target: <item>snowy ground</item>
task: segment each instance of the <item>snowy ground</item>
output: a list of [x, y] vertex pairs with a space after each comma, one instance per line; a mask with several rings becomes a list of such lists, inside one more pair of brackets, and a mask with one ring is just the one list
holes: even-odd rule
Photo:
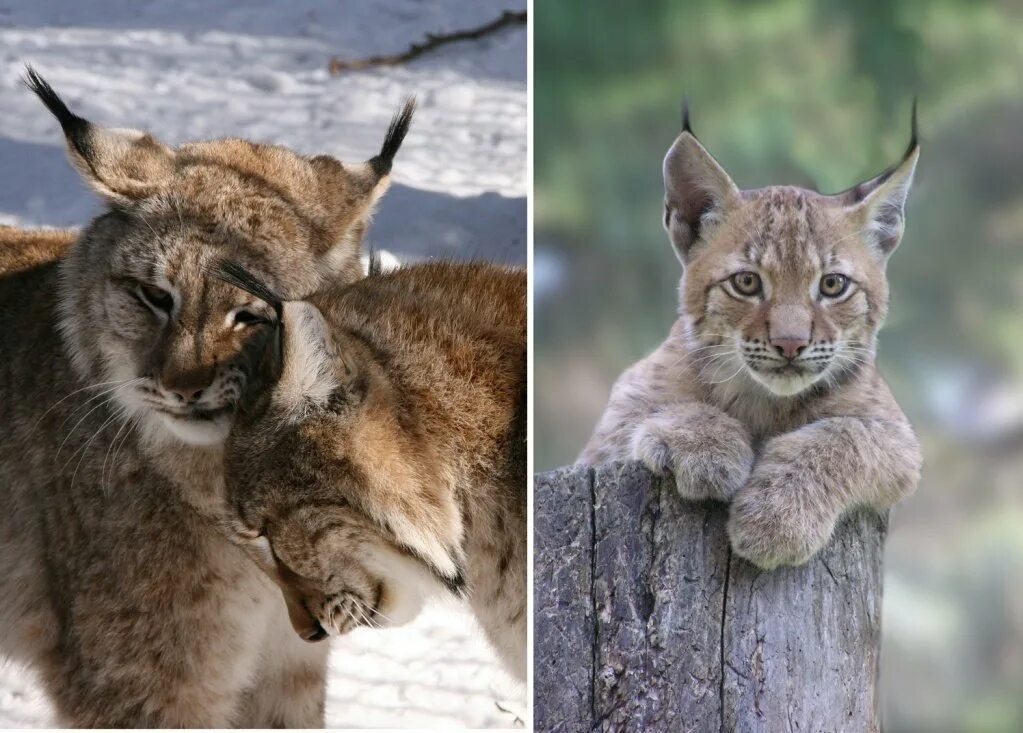
[[[403, 258], [476, 257], [524, 265], [526, 256], [526, 32], [520, 26], [481, 40], [446, 47], [407, 66], [329, 76], [326, 69], [330, 55], [354, 58], [400, 51], [427, 34], [476, 26], [497, 17], [503, 9], [523, 9], [525, 0], [395, 0], [252, 2], [229, 0], [105, 0], [85, 3], [0, 0], [0, 223], [62, 226], [82, 224], [99, 207], [66, 161], [57, 124], [19, 83], [25, 62], [33, 64], [81, 115], [99, 123], [148, 129], [169, 143], [232, 135], [282, 143], [306, 153], [328, 152], [344, 160], [365, 160], [378, 150], [387, 121], [405, 96], [415, 93], [421, 102], [416, 121], [395, 163], [394, 184], [375, 218], [369, 241]], [[524, 712], [523, 691], [500, 671], [470, 618], [459, 607], [446, 605], [430, 608], [410, 627], [382, 632], [363, 631], [334, 644], [327, 722], [333, 726], [412, 727], [511, 727]], [[25, 670], [0, 665], [0, 727], [45, 726], [50, 714]]]
[[382, 204], [371, 237], [379, 246], [408, 255], [480, 256], [507, 262], [525, 263], [525, 174], [526, 152], [525, 29], [517, 26], [483, 40], [450, 45], [407, 66], [329, 76], [326, 65], [331, 54], [353, 59], [403, 49], [428, 33], [475, 26], [497, 17], [503, 8], [524, 6], [523, 0], [362, 0], [336, 4], [291, 0], [286, 3], [239, 3], [232, 0], [107, 0], [85, 3], [0, 0], [0, 194], [0, 223], [78, 224], [96, 211], [96, 203], [66, 162], [58, 126], [18, 81], [30, 61], [81, 114], [98, 123], [148, 129], [169, 143], [220, 136], [239, 136], [282, 143], [306, 153], [328, 152], [344, 160], [364, 160], [377, 152], [388, 120], [408, 94], [417, 94], [420, 106], [414, 126], [395, 163], [395, 185]]

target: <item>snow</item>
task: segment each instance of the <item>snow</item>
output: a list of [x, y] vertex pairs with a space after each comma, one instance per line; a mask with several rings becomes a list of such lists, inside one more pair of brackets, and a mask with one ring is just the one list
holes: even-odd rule
[[408, 65], [330, 76], [326, 66], [331, 55], [353, 58], [400, 51], [429, 33], [470, 27], [494, 18], [516, 2], [447, 0], [427, 3], [415, 0], [329, 4], [302, 1], [236, 4], [233, 0], [72, 3], [49, 0], [29, 3], [0, 0], [0, 165], [6, 173], [0, 181], [0, 223], [79, 224], [97, 211], [97, 203], [65, 161], [58, 125], [19, 83], [25, 63], [32, 63], [81, 115], [100, 124], [147, 129], [170, 144], [225, 135], [282, 143], [304, 153], [329, 153], [348, 161], [365, 160], [377, 152], [390, 117], [409, 93], [418, 96], [419, 108], [412, 130], [396, 160], [393, 189], [381, 204], [371, 238], [378, 246], [409, 256], [480, 257], [525, 264], [526, 116], [524, 28], [507, 29], [486, 39], [449, 45]]
[[[367, 159], [378, 150], [389, 118], [410, 93], [419, 97], [417, 119], [395, 163], [394, 184], [378, 210], [369, 238], [373, 245], [405, 260], [431, 257], [482, 258], [523, 265], [526, 260], [526, 32], [519, 26], [484, 39], [446, 46], [408, 65], [329, 76], [329, 57], [358, 58], [402, 51], [425, 35], [482, 25], [508, 9], [523, 10], [525, 0], [415, 0], [247, 2], [232, 0], [105, 0], [87, 3], [0, 0], [0, 223], [53, 226], [81, 225], [100, 208], [67, 162], [58, 125], [19, 81], [26, 63], [34, 65], [80, 115], [98, 123], [149, 130], [170, 144], [225, 135], [281, 143], [305, 153], [329, 153], [349, 162]], [[525, 713], [524, 690], [502, 672], [467, 611], [450, 602], [430, 607], [408, 627], [384, 631], [360, 631], [333, 643], [327, 717], [330, 726], [415, 727], [512, 727]], [[46, 726], [51, 714], [30, 672], [12, 664], [0, 664], [0, 727]]]

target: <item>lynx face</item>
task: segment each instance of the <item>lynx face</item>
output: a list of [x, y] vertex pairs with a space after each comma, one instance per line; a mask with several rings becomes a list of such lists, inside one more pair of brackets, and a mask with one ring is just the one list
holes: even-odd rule
[[691, 330], [703, 371], [710, 382], [722, 382], [743, 374], [776, 396], [798, 395], [820, 380], [837, 379], [843, 371], [858, 364], [873, 350], [875, 337], [887, 309], [888, 289], [881, 262], [871, 256], [856, 232], [824, 198], [800, 189], [777, 188], [750, 193], [738, 203], [737, 210], [714, 231], [712, 240], [692, 253], [683, 281], [684, 309], [692, 317]]
[[138, 131], [100, 128], [72, 113], [43, 79], [30, 70], [27, 83], [62, 124], [71, 159], [88, 183], [110, 202], [110, 210], [88, 226], [61, 266], [66, 295], [61, 304], [61, 326], [70, 355], [83, 381], [101, 385], [126, 416], [139, 419], [150, 436], [169, 437], [194, 446], [216, 444], [226, 438], [235, 404], [243, 387], [246, 334], [264, 327], [269, 313], [267, 306], [206, 275], [212, 262], [228, 258], [245, 264], [286, 296], [299, 297], [315, 290], [324, 280], [347, 282], [361, 277], [360, 243], [375, 202], [387, 188], [391, 161], [407, 130], [413, 109], [411, 101], [393, 121], [380, 154], [367, 163], [347, 166], [327, 156], [303, 157], [281, 147], [231, 139], [182, 145], [175, 150]]
[[161, 202], [145, 202], [127, 212], [107, 215], [88, 229], [71, 264], [87, 257], [90, 270], [105, 273], [101, 278], [88, 277], [64, 309], [66, 330], [72, 339], [87, 334], [88, 341], [79, 341], [76, 353], [89, 373], [96, 373], [120, 386], [111, 393], [130, 414], [144, 417], [151, 429], [163, 429], [188, 444], [210, 444], [222, 440], [229, 428], [233, 407], [245, 382], [241, 362], [246, 332], [261, 328], [268, 315], [265, 305], [239, 296], [237, 291], [218, 282], [207, 282], [204, 269], [215, 253], [229, 247], [254, 258], [258, 251], [246, 241], [224, 242], [215, 231], [204, 231], [193, 223], [180, 224], [159, 209]]
[[889, 294], [884, 265], [902, 235], [904, 205], [918, 157], [914, 121], [913, 141], [903, 160], [877, 177], [840, 194], [830, 196], [799, 188], [779, 186], [741, 192], [686, 126], [665, 158], [665, 226], [684, 268], [680, 287], [682, 316], [687, 327], [689, 355], [699, 375], [710, 385], [749, 385], [779, 397], [794, 397], [818, 383], [832, 383], [863, 363], [872, 361], [877, 333], [887, 312]]
[[251, 544], [261, 554], [261, 564], [282, 589], [288, 602], [291, 619], [297, 633], [308, 642], [343, 635], [359, 627], [384, 628], [403, 625], [416, 617], [428, 596], [434, 593], [434, 581], [422, 565], [384, 536], [380, 527], [359, 510], [337, 503], [321, 504], [315, 502], [295, 507], [285, 515], [271, 513], [258, 520], [258, 530], [240, 522], [234, 530], [240, 542]]

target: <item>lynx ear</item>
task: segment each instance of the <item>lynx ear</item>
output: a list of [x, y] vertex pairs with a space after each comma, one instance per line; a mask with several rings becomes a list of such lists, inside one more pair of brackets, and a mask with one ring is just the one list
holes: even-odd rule
[[739, 199], [739, 190], [725, 171], [695, 137], [690, 128], [688, 105], [683, 105], [683, 130], [667, 153], [663, 163], [665, 194], [664, 226], [680, 261], [685, 264], [691, 248], [704, 232], [704, 226], [720, 219], [725, 211]]
[[148, 134], [135, 130], [102, 128], [72, 113], [48, 83], [29, 66], [25, 80], [26, 86], [35, 93], [60, 123], [67, 141], [69, 154], [72, 162], [89, 185], [112, 202], [121, 204], [147, 197], [156, 191], [173, 171], [174, 152]]
[[[237, 263], [227, 261], [219, 263], [209, 271], [211, 275], [265, 302], [273, 308], [275, 315], [269, 341], [257, 341], [253, 344], [259, 352], [253, 356], [249, 371], [252, 383], [245, 397], [256, 403], [266, 391], [272, 391], [272, 400], [294, 417], [300, 417], [308, 406], [325, 406], [337, 397], [338, 391], [350, 387], [357, 376], [356, 364], [338, 349], [325, 318], [315, 305], [302, 301], [284, 301], [253, 274]], [[346, 392], [348, 400], [359, 397], [349, 388]]]
[[302, 406], [326, 406], [338, 390], [342, 388], [354, 373], [354, 369], [341, 355], [335, 344], [324, 316], [315, 305], [301, 300], [284, 303], [283, 318], [284, 328], [282, 370], [274, 392], [274, 399], [277, 404], [301, 411]]
[[893, 252], [900, 242], [904, 231], [905, 206], [913, 179], [920, 152], [917, 129], [917, 106], [914, 100], [912, 115], [912, 126], [910, 143], [901, 161], [873, 178], [835, 196], [840, 203], [847, 208], [854, 221], [862, 230], [869, 244], [885, 259]]
[[377, 203], [388, 189], [393, 161], [410, 127], [416, 107], [415, 98], [409, 98], [391, 120], [379, 153], [364, 163], [352, 165], [344, 164], [330, 156], [318, 156], [310, 160], [318, 179], [321, 201], [328, 202], [326, 229], [329, 248], [325, 254], [333, 261], [334, 266], [327, 268], [335, 271], [358, 260], [362, 241]]

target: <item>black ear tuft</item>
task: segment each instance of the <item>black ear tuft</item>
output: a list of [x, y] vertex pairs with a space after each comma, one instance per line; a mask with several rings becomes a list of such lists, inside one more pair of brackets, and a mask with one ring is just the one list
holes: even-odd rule
[[273, 308], [279, 325], [283, 325], [283, 300], [266, 285], [240, 264], [230, 261], [221, 261], [210, 272], [213, 276], [262, 300]]
[[918, 123], [918, 97], [914, 96], [911, 115], [911, 139], [904, 155], [904, 159], [909, 157], [919, 146]]
[[451, 593], [459, 597], [465, 597], [467, 591], [464, 577], [462, 571], [459, 569], [454, 577], [449, 577], [438, 574], [438, 576]]
[[682, 131], [695, 135], [692, 130], [690, 120], [690, 104], [688, 95], [684, 95], [682, 103]]
[[74, 114], [52, 88], [32, 67], [27, 65], [26, 72], [23, 82], [27, 88], [37, 95], [47, 108], [58, 120], [67, 139], [84, 158], [88, 159], [89, 147], [89, 131], [91, 124], [86, 120]]
[[399, 149], [410, 127], [416, 107], [416, 97], [409, 97], [401, 109], [392, 119], [389, 125], [380, 153], [372, 158], [369, 163], [375, 173], [381, 177], [388, 174], [391, 170], [393, 160]]
[[379, 275], [381, 272], [381, 264], [380, 259], [376, 252], [373, 244], [370, 244], [368, 251], [368, 260], [367, 277], [371, 277]]
[[[240, 264], [229, 261], [220, 261], [206, 272], [212, 276], [232, 286], [236, 287], [265, 302], [273, 308], [276, 318], [272, 333], [272, 360], [265, 360], [261, 349], [250, 364], [250, 377], [261, 372], [271, 383], [275, 383], [280, 376], [284, 361], [284, 334], [283, 301], [265, 284]], [[242, 409], [249, 409], [249, 404], [254, 395], [258, 395], [260, 390], [257, 386], [260, 380], [253, 378], [246, 390], [242, 400]]]

